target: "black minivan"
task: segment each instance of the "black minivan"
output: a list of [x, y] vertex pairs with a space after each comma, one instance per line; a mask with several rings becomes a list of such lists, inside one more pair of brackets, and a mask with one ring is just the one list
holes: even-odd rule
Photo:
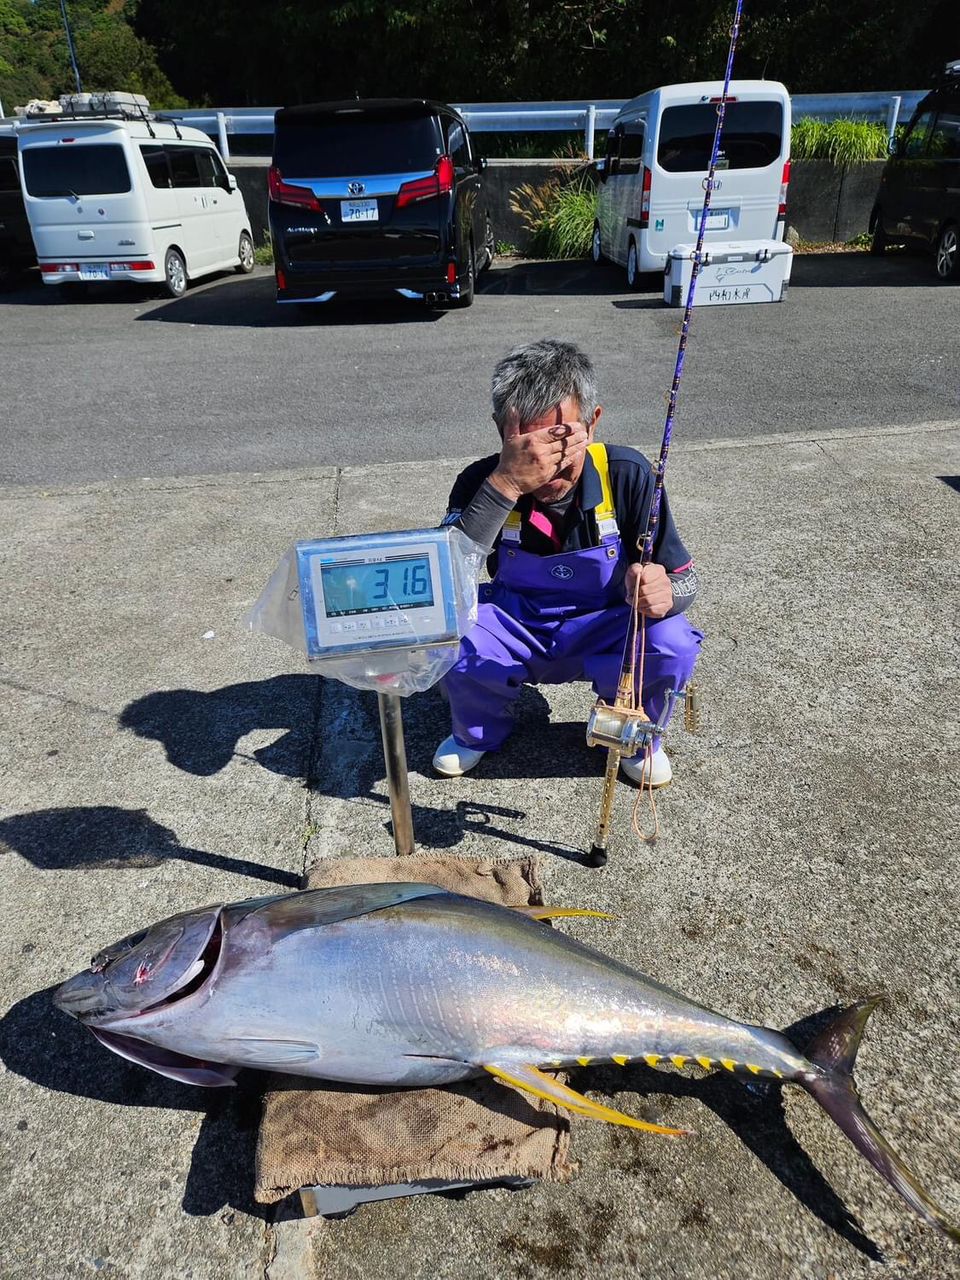
[[944, 281], [960, 279], [960, 60], [947, 65], [944, 82], [922, 99], [895, 151], [884, 167], [879, 192], [871, 215], [872, 253], [881, 254], [890, 242], [934, 251], [937, 276]]
[[0, 136], [0, 284], [12, 279], [29, 268], [36, 266], [37, 259], [26, 213], [20, 181], [17, 159], [17, 143], [16, 136]]
[[493, 233], [482, 195], [483, 162], [474, 156], [466, 123], [452, 107], [423, 99], [360, 99], [284, 108], [276, 113], [273, 163], [269, 173], [269, 215], [279, 302], [320, 303], [336, 297], [371, 297], [398, 294], [434, 305], [450, 302], [464, 306], [472, 304], [476, 275], [491, 263], [494, 249]]

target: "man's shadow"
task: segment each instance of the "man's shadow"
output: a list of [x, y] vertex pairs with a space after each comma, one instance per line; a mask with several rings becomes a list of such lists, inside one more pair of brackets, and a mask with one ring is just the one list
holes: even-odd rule
[[256, 1073], [241, 1072], [234, 1088], [200, 1089], [180, 1084], [128, 1062], [103, 1048], [74, 1020], [56, 1009], [51, 1002], [52, 987], [32, 994], [11, 1007], [0, 1021], [0, 1059], [6, 1068], [49, 1090], [120, 1106], [203, 1112], [203, 1118], [191, 1158], [182, 1204], [185, 1213], [205, 1217], [228, 1207], [265, 1219], [272, 1210], [253, 1201], [252, 1190], [262, 1082]]
[[240, 739], [254, 730], [285, 730], [280, 738], [268, 746], [254, 751], [250, 758], [272, 772], [291, 777], [308, 777], [315, 719], [323, 681], [314, 674], [276, 676], [265, 680], [234, 684], [209, 692], [186, 689], [153, 692], [126, 705], [119, 718], [120, 727], [161, 743], [171, 764], [196, 776], [211, 776], [226, 767], [236, 754]]

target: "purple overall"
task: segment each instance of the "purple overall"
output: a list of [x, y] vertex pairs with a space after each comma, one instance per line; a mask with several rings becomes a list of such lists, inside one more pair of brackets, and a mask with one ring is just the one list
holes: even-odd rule
[[[494, 582], [481, 586], [477, 623], [462, 640], [458, 660], [443, 680], [450, 704], [454, 739], [461, 745], [484, 750], [498, 749], [513, 728], [512, 706], [524, 685], [590, 680], [597, 695], [610, 702], [616, 693], [631, 610], [624, 598], [623, 583], [627, 567], [619, 533], [610, 533], [594, 548], [543, 556], [524, 551], [517, 545], [502, 540]], [[666, 688], [682, 686], [691, 675], [703, 636], [681, 614], [647, 623], [643, 709], [655, 721], [664, 706]]]

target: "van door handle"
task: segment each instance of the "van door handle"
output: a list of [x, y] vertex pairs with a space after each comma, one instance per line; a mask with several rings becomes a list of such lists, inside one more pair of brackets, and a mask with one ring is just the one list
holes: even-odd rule
[[78, 233], [78, 240], [91, 240], [95, 238], [95, 233], [90, 230], [80, 230]]

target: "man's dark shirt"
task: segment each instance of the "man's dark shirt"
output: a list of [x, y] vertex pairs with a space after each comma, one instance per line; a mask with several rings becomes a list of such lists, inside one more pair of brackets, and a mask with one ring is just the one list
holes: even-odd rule
[[[654, 487], [653, 470], [645, 457], [628, 446], [607, 446], [610, 483], [615, 511], [626, 556], [631, 561], [639, 561]], [[558, 528], [560, 547], [554, 546], [544, 534], [529, 524], [528, 518], [535, 501], [526, 494], [515, 504], [521, 515], [521, 548], [541, 555], [580, 550], [600, 545], [594, 511], [602, 500], [601, 481], [591, 457], [587, 453], [582, 474]], [[672, 575], [689, 567], [692, 559], [674, 525], [665, 491], [662, 495], [652, 558]], [[498, 465], [499, 455], [495, 454], [473, 463], [458, 476], [449, 497], [447, 524], [467, 508], [485, 481]], [[486, 565], [492, 578], [496, 574], [500, 541], [498, 536]], [[553, 510], [549, 505], [539, 509], [549, 513]]]

